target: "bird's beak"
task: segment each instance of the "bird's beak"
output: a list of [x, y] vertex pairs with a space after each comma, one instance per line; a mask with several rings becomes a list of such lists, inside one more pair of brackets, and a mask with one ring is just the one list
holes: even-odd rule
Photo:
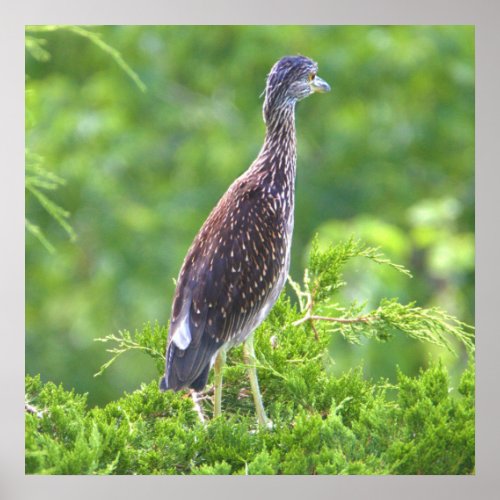
[[329, 92], [331, 89], [328, 83], [316, 75], [313, 80], [310, 82], [310, 86], [313, 92], [322, 93]]

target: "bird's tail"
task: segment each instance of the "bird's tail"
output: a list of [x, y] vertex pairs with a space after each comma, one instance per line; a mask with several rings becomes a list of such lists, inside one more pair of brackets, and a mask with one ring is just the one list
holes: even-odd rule
[[169, 390], [178, 391], [184, 388], [186, 385], [181, 382], [177, 377], [173, 377], [172, 362], [174, 361], [174, 357], [176, 346], [170, 342], [167, 349], [166, 354], [166, 360], [165, 373], [163, 377], [161, 378], [159, 387], [162, 392]]
[[202, 348], [181, 350], [174, 343], [170, 343], [166, 355], [166, 368], [165, 373], [160, 382], [160, 391], [170, 390], [177, 391], [187, 388], [191, 388], [196, 391], [200, 391], [206, 386], [211, 365], [211, 361], [217, 349], [210, 349], [203, 345]]
[[165, 375], [161, 378], [159, 386], [160, 390], [160, 391], [164, 392], [164, 391], [168, 390], [168, 386], [166, 381], [166, 377]]

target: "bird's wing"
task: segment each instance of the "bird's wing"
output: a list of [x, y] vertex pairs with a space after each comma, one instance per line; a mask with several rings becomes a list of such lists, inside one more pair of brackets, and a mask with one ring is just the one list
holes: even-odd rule
[[[221, 346], [228, 342], [238, 343], [260, 323], [269, 309], [263, 309], [276, 282], [284, 262], [286, 250], [285, 229], [280, 226], [279, 208], [272, 195], [256, 188], [248, 188], [240, 191], [230, 191], [226, 194], [233, 199], [222, 199], [204, 224], [187, 255], [180, 273], [173, 306], [169, 339], [169, 344], [175, 346], [167, 355], [171, 365], [177, 372], [178, 377], [186, 380], [198, 376]], [[232, 212], [227, 212], [227, 206], [235, 207]]]

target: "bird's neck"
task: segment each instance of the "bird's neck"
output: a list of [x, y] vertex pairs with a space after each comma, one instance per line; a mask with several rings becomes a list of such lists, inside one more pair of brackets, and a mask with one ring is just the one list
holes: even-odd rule
[[264, 146], [271, 141], [273, 147], [280, 146], [276, 144], [276, 141], [285, 138], [292, 138], [295, 142], [295, 102], [293, 101], [275, 110], [269, 115], [265, 114], [266, 132], [266, 137]]
[[264, 169], [267, 182], [274, 190], [289, 190], [292, 203], [293, 200], [296, 166], [296, 142], [295, 119], [295, 106], [292, 104], [275, 111], [266, 121], [266, 137], [260, 154], [258, 164], [260, 169]]

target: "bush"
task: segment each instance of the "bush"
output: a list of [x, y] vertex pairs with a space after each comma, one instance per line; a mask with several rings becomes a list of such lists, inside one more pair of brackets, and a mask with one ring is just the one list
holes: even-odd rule
[[[26, 473], [31, 474], [469, 474], [474, 472], [474, 374], [472, 363], [463, 374], [459, 393], [449, 387], [447, 371], [438, 363], [414, 379], [400, 374], [397, 385], [389, 388], [383, 382], [373, 383], [362, 380], [360, 370], [354, 370], [338, 379], [325, 376], [322, 384], [315, 385], [315, 390], [323, 389], [318, 400], [329, 399], [330, 407], [325, 412], [323, 403], [295, 410], [297, 402], [289, 399], [290, 393], [267, 393], [264, 397], [274, 425], [272, 429], [258, 429], [253, 414], [238, 401], [226, 395], [224, 416], [201, 424], [190, 399], [179, 393], [160, 393], [155, 381], [103, 408], [87, 409], [84, 397], [49, 383], [43, 384], [38, 377], [26, 377], [27, 397], [38, 413], [26, 412]], [[354, 396], [344, 398], [346, 391]]]
[[[271, 429], [257, 427], [249, 385], [246, 380], [241, 347], [230, 350], [224, 373], [223, 416], [202, 423], [191, 399], [184, 393], [160, 392], [155, 380], [103, 407], [87, 408], [86, 397], [42, 381], [39, 376], [26, 378], [26, 473], [35, 474], [469, 474], [474, 472], [474, 373], [472, 333], [468, 327], [438, 309], [427, 310], [385, 299], [374, 311], [364, 311], [356, 303], [343, 308], [331, 300], [342, 285], [342, 268], [347, 260], [359, 256], [403, 270], [387, 261], [376, 251], [351, 240], [321, 252], [314, 244], [303, 287], [293, 283], [299, 299], [297, 305], [283, 294], [267, 319], [255, 332], [257, 364], [265, 406], [273, 424]], [[471, 357], [457, 390], [450, 386], [450, 376], [442, 362], [435, 362], [416, 377], [409, 377], [399, 371], [396, 385], [384, 380], [365, 380], [361, 366], [340, 375], [334, 375], [328, 349], [333, 333], [339, 333], [355, 344], [365, 337], [385, 342], [398, 330], [420, 341], [427, 341], [451, 348], [460, 340]], [[155, 359], [159, 375], [162, 370], [167, 328], [146, 324], [142, 330], [131, 334], [125, 331], [99, 340], [116, 343], [109, 351], [114, 355], [100, 370], [108, 369], [117, 357], [130, 350], [142, 349]], [[200, 396], [200, 410], [208, 416], [213, 412], [209, 386]]]

